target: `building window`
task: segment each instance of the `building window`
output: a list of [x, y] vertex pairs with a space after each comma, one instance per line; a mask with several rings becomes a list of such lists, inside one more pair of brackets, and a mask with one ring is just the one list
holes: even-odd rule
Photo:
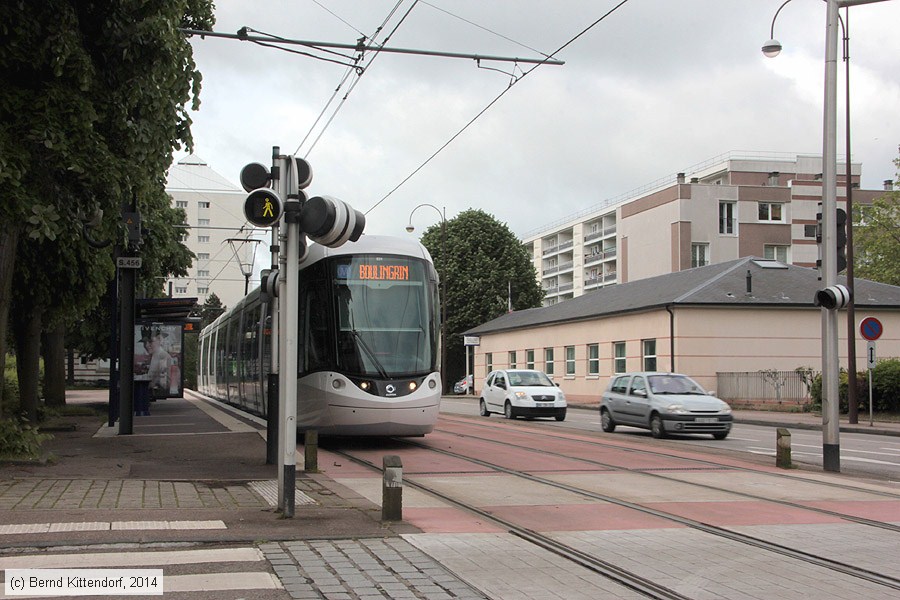
[[533, 349], [527, 349], [526, 352], [526, 369], [535, 369], [535, 355]]
[[188, 202], [179, 200], [180, 201], [176, 201], [176, 208], [180, 208], [185, 209], [188, 207]]
[[185, 294], [188, 292], [188, 288], [184, 287], [176, 286], [174, 289], [175, 293], [181, 294]]
[[654, 339], [642, 340], [643, 355], [642, 358], [644, 371], [657, 371], [656, 340]]
[[736, 202], [719, 201], [719, 233], [732, 235], [736, 233]]
[[197, 273], [198, 278], [199, 277], [208, 277], [210, 276], [210, 272], [209, 270], [205, 270], [199, 269]]
[[492, 353], [486, 353], [485, 358], [486, 363], [485, 364], [486, 368], [485, 377], [493, 370], [493, 366]]
[[691, 251], [692, 252], [691, 263], [692, 268], [705, 266], [710, 264], [709, 249], [709, 243], [693, 243]]
[[546, 374], [551, 375], [554, 373], [554, 348], [545, 348], [545, 368], [544, 370]]
[[575, 351], [575, 346], [567, 346], [565, 350], [566, 354], [566, 376], [574, 376], [576, 372]]
[[514, 369], [517, 368], [516, 359], [517, 359], [516, 355], [516, 351], [509, 351], [508, 355], [509, 367], [510, 369]]
[[787, 264], [789, 263], [789, 246], [771, 245], [764, 245], [764, 258], [781, 262]]
[[758, 202], [758, 221], [779, 222], [784, 222], [784, 218], [783, 203], [776, 203]]
[[198, 219], [198, 226], [209, 226], [210, 224], [210, 220], [208, 219]]
[[198, 260], [209, 260], [211, 254], [207, 253], [198, 253], [197, 256]]
[[587, 346], [588, 356], [588, 376], [599, 376], [600, 369], [599, 364], [600, 364], [599, 357], [599, 344], [590, 344]]
[[197, 204], [199, 204], [199, 208], [204, 209], [209, 209], [210, 207], [210, 202], [208, 201], [201, 201]]
[[198, 236], [198, 242], [201, 243], [209, 243], [210, 241], [210, 236], [206, 235], [202, 235]]
[[613, 343], [614, 369], [615, 373], [626, 373], [626, 343], [622, 341]]
[[209, 292], [209, 288], [207, 287], [198, 287], [197, 291], [199, 295], [200, 294], [208, 294]]

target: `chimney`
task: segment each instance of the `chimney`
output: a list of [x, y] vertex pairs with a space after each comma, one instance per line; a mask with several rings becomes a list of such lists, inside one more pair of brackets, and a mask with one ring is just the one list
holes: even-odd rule
[[893, 189], [893, 181], [889, 179], [888, 180], [884, 180], [883, 185], [885, 191], [892, 191]]
[[693, 184], [695, 184], [699, 183], [699, 178], [695, 177], [694, 177], [689, 181]]
[[681, 184], [685, 183], [685, 173], [677, 173], [676, 179], [678, 184]]
[[768, 176], [768, 185], [773, 186], [779, 186], [779, 180], [780, 172], [770, 172]]

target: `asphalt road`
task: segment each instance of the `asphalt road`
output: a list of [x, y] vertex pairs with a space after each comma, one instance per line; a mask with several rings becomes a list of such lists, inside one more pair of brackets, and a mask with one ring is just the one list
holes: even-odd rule
[[[857, 434], [842, 432], [840, 436], [841, 473], [884, 479], [900, 483], [900, 437], [872, 434]], [[618, 427], [615, 433], [603, 435], [627, 436], [631, 439], [646, 439], [648, 444], [675, 443], [754, 455], [758, 458], [769, 456], [774, 464], [776, 438], [775, 425], [770, 426], [736, 423], [727, 440], [717, 441], [706, 435], [686, 435], [674, 437], [663, 441], [653, 439], [648, 431], [624, 426]], [[797, 429], [791, 429], [792, 459], [794, 463], [813, 468], [822, 468], [822, 435], [820, 431]], [[601, 432], [599, 414], [594, 410], [570, 409], [564, 422], [559, 423], [551, 419], [541, 419], [546, 426]], [[453, 414], [478, 415], [478, 399], [473, 397], [444, 397], [440, 411]], [[501, 419], [503, 415], [493, 415], [489, 418]]]

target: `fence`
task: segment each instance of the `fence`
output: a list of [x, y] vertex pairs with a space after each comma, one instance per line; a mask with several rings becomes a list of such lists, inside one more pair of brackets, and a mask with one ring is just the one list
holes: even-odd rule
[[802, 406], [810, 401], [808, 383], [811, 379], [810, 375], [793, 371], [779, 371], [770, 370], [753, 372], [717, 372], [717, 396], [733, 404], [758, 406], [773, 405]]

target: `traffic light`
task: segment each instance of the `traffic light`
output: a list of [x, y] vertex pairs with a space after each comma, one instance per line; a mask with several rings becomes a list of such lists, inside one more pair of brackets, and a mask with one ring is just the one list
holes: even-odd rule
[[836, 238], [837, 260], [837, 272], [843, 271], [847, 267], [846, 248], [847, 239], [846, 230], [847, 213], [842, 209], [838, 208], [836, 212], [836, 217], [837, 233]]
[[814, 305], [822, 307], [831, 310], [836, 310], [846, 307], [850, 300], [851, 296], [849, 289], [843, 285], [837, 284], [817, 291], [814, 298]]
[[349, 241], [358, 241], [363, 232], [365, 225], [365, 216], [342, 200], [327, 196], [315, 196], [303, 204], [300, 215], [300, 229], [314, 241], [320, 244], [331, 247], [337, 247]]

